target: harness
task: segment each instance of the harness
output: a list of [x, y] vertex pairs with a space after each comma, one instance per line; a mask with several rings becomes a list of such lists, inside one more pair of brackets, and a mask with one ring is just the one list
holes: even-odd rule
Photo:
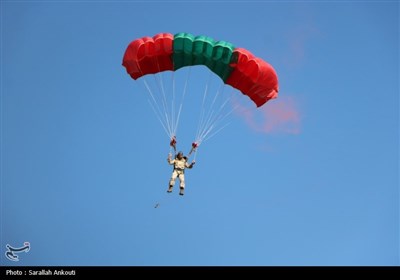
[[183, 175], [185, 171], [185, 170], [180, 168], [175, 168], [172, 170], [182, 172]]
[[185, 171], [185, 168], [180, 168], [176, 167], [176, 165], [174, 162], [173, 171], [177, 171], [182, 173], [183, 175]]

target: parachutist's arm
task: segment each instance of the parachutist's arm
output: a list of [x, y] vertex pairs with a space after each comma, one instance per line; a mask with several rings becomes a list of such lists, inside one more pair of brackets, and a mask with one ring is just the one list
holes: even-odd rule
[[172, 156], [173, 155], [169, 154], [167, 160], [167, 161], [170, 165], [174, 164], [174, 159], [173, 161]]
[[195, 160], [194, 162], [193, 160], [191, 164], [187, 164], [187, 168], [191, 169], [191, 167], [192, 169], [195, 164]]

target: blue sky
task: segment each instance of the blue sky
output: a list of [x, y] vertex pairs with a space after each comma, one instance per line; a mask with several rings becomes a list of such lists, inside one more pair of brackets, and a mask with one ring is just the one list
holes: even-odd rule
[[[259, 266], [316, 265], [399, 265], [399, 3], [395, 1], [286, 1], [234, 2], [84, 1], [1, 1], [1, 265], [125, 265], [129, 266], [178, 265], [255, 265]], [[240, 109], [229, 115], [226, 128], [200, 146], [196, 158], [196, 167], [186, 173], [186, 195], [180, 198], [176, 188], [172, 194], [165, 193], [172, 168], [166, 162], [169, 140], [148, 102], [149, 98], [141, 81], [132, 80], [121, 65], [125, 49], [132, 40], [161, 32], [188, 32], [230, 42], [246, 49], [269, 62], [278, 72], [280, 89], [278, 98], [257, 109], [239, 92], [226, 87], [240, 104]], [[209, 75], [200, 66], [191, 71], [178, 132], [178, 148], [188, 152], [198, 122], [201, 99]], [[19, 254], [20, 260], [14, 263], [5, 257], [6, 245], [21, 246], [30, 241], [31, 251]], [[176, 73], [181, 88], [186, 69]], [[172, 74], [164, 73], [165, 80]], [[218, 78], [211, 82], [217, 86]]]

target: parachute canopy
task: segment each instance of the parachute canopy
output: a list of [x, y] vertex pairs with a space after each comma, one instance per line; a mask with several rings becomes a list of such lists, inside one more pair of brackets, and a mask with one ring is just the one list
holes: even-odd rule
[[272, 66], [260, 58], [256, 57], [248, 50], [241, 48], [235, 48], [233, 44], [223, 41], [216, 41], [209, 37], [203, 36], [195, 36], [189, 33], [178, 33], [174, 35], [167, 33], [160, 33], [152, 37], [145, 37], [134, 40], [130, 43], [125, 52], [122, 65], [126, 68], [127, 73], [135, 80], [145, 75], [158, 73], [164, 71], [174, 71], [186, 66], [200, 65], [204, 65], [221, 78], [223, 82], [239, 90], [246, 95], [259, 107], [266, 103], [269, 100], [277, 97], [278, 93], [278, 80], [277, 75]]

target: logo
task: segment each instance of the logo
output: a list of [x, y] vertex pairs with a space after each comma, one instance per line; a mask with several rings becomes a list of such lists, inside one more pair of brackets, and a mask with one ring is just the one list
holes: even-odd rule
[[30, 251], [30, 243], [28, 242], [24, 242], [24, 246], [15, 248], [8, 244], [6, 246], [7, 250], [5, 253], [6, 258], [12, 261], [19, 261], [19, 257], [20, 256], [16, 255], [22, 252], [26, 252], [26, 253]]

